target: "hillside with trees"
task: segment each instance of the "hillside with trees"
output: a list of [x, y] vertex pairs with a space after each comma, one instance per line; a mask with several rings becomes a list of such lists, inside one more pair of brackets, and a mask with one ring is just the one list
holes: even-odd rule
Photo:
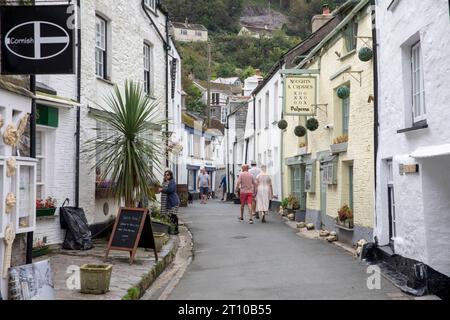
[[[168, 9], [172, 21], [183, 22], [187, 20], [191, 23], [203, 24], [209, 31], [209, 39], [211, 46], [212, 61], [211, 66], [211, 75], [212, 79], [219, 77], [238, 77], [242, 80], [254, 74], [256, 69], [260, 69], [264, 76], [271, 67], [284, 53], [311, 33], [311, 17], [322, 12], [322, 7], [326, 2], [332, 9], [346, 0], [162, 0], [162, 4]], [[201, 95], [189, 79], [189, 75], [200, 80], [208, 80], [208, 53], [207, 44], [202, 42], [188, 43], [178, 42], [177, 46], [181, 51], [183, 67], [183, 87], [188, 94], [187, 104], [190, 111], [200, 111], [205, 107], [200, 100]], [[271, 37], [258, 38], [238, 36], [241, 19], [245, 21], [252, 21], [252, 14], [264, 17], [275, 12], [277, 18], [281, 16], [285, 22]]]

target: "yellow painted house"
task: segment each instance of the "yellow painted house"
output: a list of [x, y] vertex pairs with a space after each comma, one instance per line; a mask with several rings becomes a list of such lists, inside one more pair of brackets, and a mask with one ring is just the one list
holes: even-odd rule
[[[288, 122], [288, 127], [283, 134], [283, 145], [284, 165], [282, 169], [283, 179], [283, 196], [295, 195], [301, 203], [300, 219], [315, 224], [316, 228], [337, 231], [340, 240], [354, 244], [361, 239], [371, 240], [374, 221], [374, 107], [373, 63], [368, 49], [369, 56], [360, 58], [360, 51], [363, 47], [372, 48], [372, 26], [371, 9], [368, 0], [363, 0], [359, 2], [349, 1], [332, 14], [343, 14], [342, 22], [300, 63], [296, 70], [286, 70], [301, 76], [312, 76], [317, 78], [316, 116], [294, 117], [286, 115], [284, 119]], [[306, 128], [307, 120], [312, 118], [318, 119], [319, 127], [314, 131], [308, 130], [306, 136], [299, 138], [294, 134], [294, 128], [300, 125]], [[344, 206], [350, 207], [354, 218], [343, 221], [337, 219], [339, 210]]]

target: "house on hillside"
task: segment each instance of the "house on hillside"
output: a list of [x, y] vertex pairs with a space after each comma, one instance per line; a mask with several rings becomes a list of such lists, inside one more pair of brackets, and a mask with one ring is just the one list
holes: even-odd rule
[[198, 42], [196, 41], [204, 42], [208, 42], [208, 29], [204, 26], [200, 24], [192, 24], [188, 22], [188, 18], [184, 23], [180, 22], [172, 22], [171, 31], [172, 35], [176, 41], [189, 42]]
[[224, 84], [231, 85], [241, 87], [242, 85], [242, 81], [238, 78], [240, 77], [236, 77], [224, 78], [220, 77], [211, 81], [214, 83]]
[[[225, 111], [225, 107], [229, 98], [231, 97], [238, 96], [242, 94], [242, 87], [234, 85], [220, 83], [210, 82], [211, 95], [210, 99], [211, 107], [211, 117], [220, 120], [224, 124]], [[200, 80], [194, 80], [193, 83], [196, 86], [202, 91], [202, 101], [207, 105], [208, 93], [208, 82]]]
[[238, 34], [238, 36], [245, 37], [251, 37], [259, 39], [264, 38], [271, 38], [276, 30], [272, 29], [269, 29], [268, 25], [262, 26], [257, 26], [243, 25], [240, 30]]

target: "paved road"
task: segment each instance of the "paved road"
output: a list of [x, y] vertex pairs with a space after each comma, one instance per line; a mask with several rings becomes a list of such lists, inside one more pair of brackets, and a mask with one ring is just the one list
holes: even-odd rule
[[238, 206], [215, 201], [205, 205], [195, 204], [181, 212], [180, 216], [190, 228], [194, 239], [194, 258], [183, 277], [169, 296], [169, 299], [191, 300], [222, 299], [244, 300], [255, 299], [293, 300], [302, 299], [408, 299], [408, 297], [383, 278], [380, 290], [368, 290], [367, 285], [367, 266], [339, 247], [319, 240], [312, 240], [300, 237], [275, 213], [270, 216], [266, 225], [257, 221], [251, 226], [247, 220], [244, 224], [237, 221]]

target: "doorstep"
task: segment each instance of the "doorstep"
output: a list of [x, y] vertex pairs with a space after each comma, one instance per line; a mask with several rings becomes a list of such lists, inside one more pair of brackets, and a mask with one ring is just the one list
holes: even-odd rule
[[[142, 297], [145, 292], [153, 282], [164, 270], [172, 261], [178, 247], [178, 236], [171, 236], [169, 241], [158, 254], [158, 263], [155, 259], [153, 250], [146, 251], [140, 247], [137, 251], [135, 261], [133, 265], [129, 264], [129, 252], [115, 251], [111, 250], [106, 263], [103, 260], [106, 250], [107, 244], [106, 240], [95, 240], [93, 249], [86, 251], [71, 251], [60, 249], [52, 252], [51, 254], [34, 259], [35, 262], [45, 260], [50, 260], [52, 274], [56, 296], [56, 300], [137, 300]], [[67, 280], [71, 274], [69, 267], [79, 267], [85, 264], [112, 264], [113, 267], [109, 292], [103, 295], [92, 295], [80, 293], [79, 289], [69, 289], [67, 285]]]

